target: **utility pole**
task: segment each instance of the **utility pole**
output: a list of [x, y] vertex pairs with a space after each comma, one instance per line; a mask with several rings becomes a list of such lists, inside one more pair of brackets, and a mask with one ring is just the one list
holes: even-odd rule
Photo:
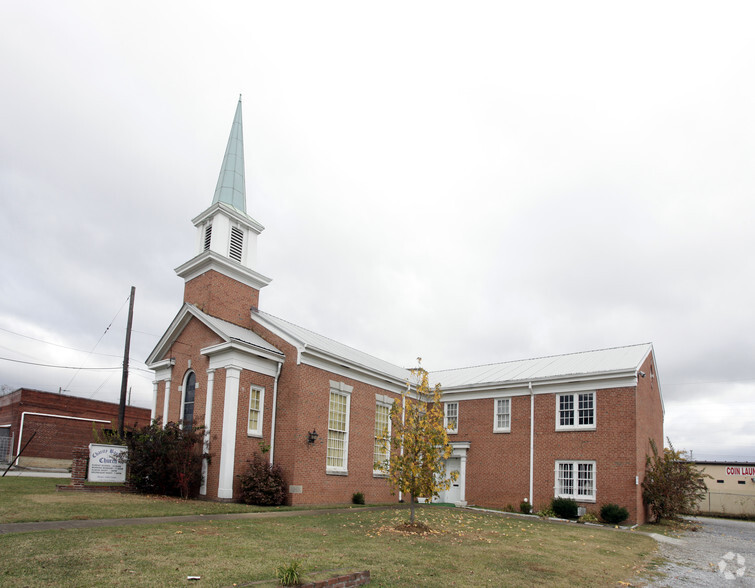
[[130, 299], [126, 335], [123, 365], [119, 411], [118, 434], [122, 438], [124, 434], [124, 427], [126, 399], [128, 375], [128, 367], [131, 335], [133, 316], [133, 312], [135, 293], [135, 287], [131, 286]]

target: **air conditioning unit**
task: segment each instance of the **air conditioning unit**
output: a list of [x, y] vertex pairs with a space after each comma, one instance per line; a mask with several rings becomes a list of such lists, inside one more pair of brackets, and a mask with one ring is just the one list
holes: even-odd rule
[[578, 507], [578, 516], [581, 517], [585, 515], [586, 513], [586, 507]]

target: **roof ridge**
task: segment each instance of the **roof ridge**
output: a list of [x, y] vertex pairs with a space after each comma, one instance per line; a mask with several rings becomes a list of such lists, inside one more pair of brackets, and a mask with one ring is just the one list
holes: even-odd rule
[[605, 351], [610, 351], [620, 349], [627, 349], [635, 347], [639, 347], [653, 344], [649, 342], [641, 343], [628, 345], [611, 347], [559, 354], [546, 355], [515, 360], [511, 360], [499, 362], [494, 362], [437, 370], [430, 371], [429, 373], [434, 374], [445, 372], [449, 372], [496, 366], [507, 364], [513, 364], [528, 361], [533, 361], [556, 358], [580, 355]]

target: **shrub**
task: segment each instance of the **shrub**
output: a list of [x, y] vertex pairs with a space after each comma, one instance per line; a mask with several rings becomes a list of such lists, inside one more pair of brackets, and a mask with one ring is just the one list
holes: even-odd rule
[[629, 513], [627, 509], [612, 503], [609, 503], [602, 506], [600, 510], [600, 517], [605, 523], [617, 525], [625, 521], [629, 517]]
[[525, 500], [520, 503], [520, 512], [526, 514], [530, 514], [532, 511], [532, 505], [526, 500]]
[[294, 586], [300, 584], [302, 571], [300, 562], [295, 560], [286, 565], [281, 565], [276, 568], [276, 577], [282, 586]]
[[578, 519], [580, 520], [579, 521], [583, 523], [598, 523], [598, 517], [594, 514], [590, 512], [588, 512]]
[[128, 448], [128, 482], [138, 492], [174, 496], [180, 496], [185, 499], [197, 495], [202, 479], [202, 459], [210, 456], [201, 453], [204, 433], [204, 427], [190, 427], [184, 428], [177, 423], [169, 422], [163, 428], [157, 418], [149, 426], [132, 428], [122, 441]]
[[355, 492], [352, 497], [352, 503], [355, 504], [359, 505], [363, 505], [365, 504], [365, 500], [364, 495], [362, 492]]
[[699, 501], [705, 496], [707, 491], [705, 479], [710, 477], [697, 469], [695, 465], [687, 460], [687, 453], [682, 450], [675, 450], [668, 438], [669, 448], [662, 449], [662, 454], [659, 453], [655, 443], [651, 438], [650, 443], [652, 455], [646, 455], [646, 473], [642, 485], [644, 502], [650, 507], [657, 523], [662, 519], [676, 519], [681, 514], [697, 511]]
[[279, 465], [271, 465], [263, 454], [255, 453], [250, 461], [247, 473], [239, 475], [241, 482], [240, 500], [247, 504], [265, 506], [277, 506], [284, 503], [286, 496], [286, 488], [282, 470]]
[[542, 518], [546, 518], [555, 517], [556, 515], [552, 508], [548, 507], [537, 512], [536, 515]]
[[578, 516], [578, 507], [575, 500], [567, 498], [554, 498], [551, 504], [551, 508], [557, 517], [567, 519], [576, 519]]

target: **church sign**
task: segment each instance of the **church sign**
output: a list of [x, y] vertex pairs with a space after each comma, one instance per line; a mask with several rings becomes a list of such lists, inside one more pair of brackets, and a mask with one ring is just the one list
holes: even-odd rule
[[126, 467], [127, 447], [119, 445], [89, 444], [89, 462], [87, 479], [91, 482], [115, 482], [124, 483], [126, 479]]

